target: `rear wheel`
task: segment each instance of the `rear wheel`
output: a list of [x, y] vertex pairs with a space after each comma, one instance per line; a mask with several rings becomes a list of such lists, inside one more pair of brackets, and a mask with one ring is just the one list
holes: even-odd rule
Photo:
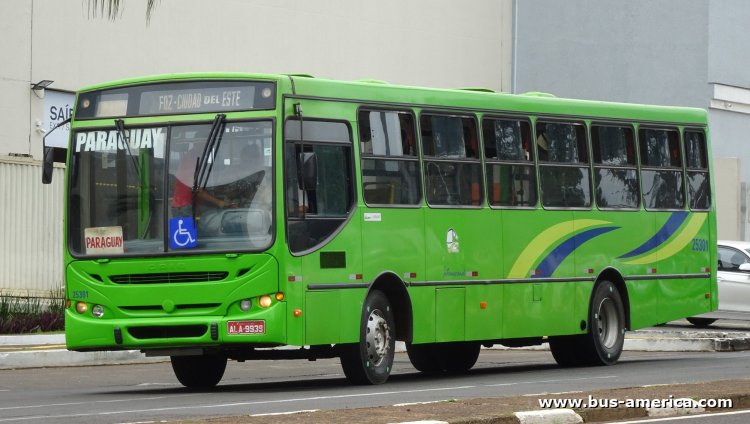
[[218, 384], [224, 374], [227, 362], [227, 357], [219, 354], [213, 354], [209, 355], [189, 356], [174, 356], [170, 357], [173, 370], [180, 383], [189, 388], [200, 389], [213, 387]]
[[589, 326], [587, 334], [568, 336], [552, 337], [549, 342], [551, 351], [557, 363], [561, 366], [565, 367], [587, 365], [614, 365], [621, 355], [624, 342], [625, 323], [624, 306], [619, 292], [612, 282], [602, 281], [595, 287], [592, 297], [589, 313]]
[[716, 319], [707, 318], [689, 317], [685, 319], [693, 325], [700, 328], [704, 328], [709, 326], [714, 323]]
[[407, 353], [412, 364], [416, 369], [424, 373], [436, 373], [440, 372], [457, 373], [461, 373], [467, 371], [473, 367], [477, 361], [481, 346], [479, 343], [471, 342], [455, 342], [453, 343], [439, 343], [421, 344], [417, 345], [407, 344]]
[[345, 375], [352, 384], [381, 384], [387, 381], [392, 368], [395, 350], [395, 324], [393, 312], [386, 296], [380, 290], [373, 290], [366, 298], [362, 313], [360, 329], [360, 343], [340, 346], [341, 351], [340, 358], [342, 367]]

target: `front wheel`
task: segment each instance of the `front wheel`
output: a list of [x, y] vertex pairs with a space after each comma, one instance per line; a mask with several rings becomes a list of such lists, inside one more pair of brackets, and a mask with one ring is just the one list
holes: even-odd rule
[[364, 304], [361, 319], [359, 343], [340, 346], [341, 351], [340, 356], [341, 364], [345, 375], [352, 384], [381, 384], [388, 380], [392, 368], [395, 350], [395, 326], [394, 315], [387, 297], [380, 290], [373, 290], [367, 297]]
[[211, 355], [185, 356], [174, 356], [170, 357], [173, 370], [180, 383], [189, 388], [196, 389], [203, 389], [212, 387], [218, 384], [224, 374], [227, 362], [227, 357], [219, 354], [213, 354]]

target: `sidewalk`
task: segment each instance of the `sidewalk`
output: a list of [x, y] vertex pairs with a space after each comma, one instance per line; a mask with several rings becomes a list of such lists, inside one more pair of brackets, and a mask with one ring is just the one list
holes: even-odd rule
[[[168, 361], [168, 357], [147, 357], [139, 351], [73, 352], [66, 350], [64, 334], [46, 334], [42, 335], [0, 335], [0, 369], [15, 369], [49, 367], [103, 365], [156, 362]], [[699, 351], [703, 352], [718, 351], [735, 351], [750, 350], [750, 322], [744, 322], [737, 325], [728, 325], [716, 324], [716, 328], [698, 329], [683, 325], [672, 325], [650, 328], [626, 333], [624, 351]], [[544, 350], [548, 349], [547, 344], [528, 348]], [[404, 344], [399, 342], [396, 351], [404, 351]], [[507, 348], [497, 345], [492, 348], [503, 349]], [[679, 320], [677, 323], [687, 323]]]

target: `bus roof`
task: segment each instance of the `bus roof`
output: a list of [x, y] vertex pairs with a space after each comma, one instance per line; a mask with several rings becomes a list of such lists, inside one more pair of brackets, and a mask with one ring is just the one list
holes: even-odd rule
[[130, 85], [187, 80], [256, 79], [277, 81], [284, 94], [299, 97], [342, 100], [367, 103], [385, 103], [407, 107], [419, 107], [429, 109], [454, 109], [516, 114], [532, 114], [538, 116], [569, 116], [597, 120], [628, 120], [678, 123], [700, 125], [707, 125], [707, 111], [700, 108], [651, 105], [559, 98], [546, 93], [511, 94], [476, 88], [458, 89], [431, 88], [390, 84], [379, 80], [366, 79], [355, 81], [345, 81], [315, 78], [305, 74], [263, 74], [232, 72], [197, 72], [165, 74], [118, 80], [84, 87], [80, 91], [84, 92]]

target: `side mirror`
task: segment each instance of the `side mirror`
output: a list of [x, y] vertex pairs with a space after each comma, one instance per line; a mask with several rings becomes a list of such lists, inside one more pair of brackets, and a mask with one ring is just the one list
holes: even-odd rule
[[750, 263], [742, 263], [744, 264], [740, 264], [738, 270], [744, 272], [750, 272]]
[[42, 137], [43, 153], [42, 176], [42, 184], [51, 184], [53, 172], [53, 167], [55, 152], [54, 148], [46, 145], [46, 137], [56, 130], [60, 127], [69, 124], [71, 121], [72, 117], [70, 117], [56, 125]]
[[53, 172], [54, 152], [54, 148], [45, 146], [43, 149], [42, 179], [42, 184], [50, 184], [52, 180]]

